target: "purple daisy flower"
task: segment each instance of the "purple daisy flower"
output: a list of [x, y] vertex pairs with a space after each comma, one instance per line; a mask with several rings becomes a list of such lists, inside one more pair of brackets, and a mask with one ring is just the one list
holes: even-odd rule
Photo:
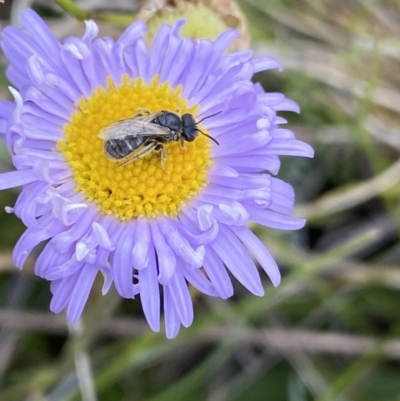
[[[82, 38], [70, 37], [60, 43], [35, 11], [28, 10], [21, 14], [22, 29], [8, 27], [3, 30], [2, 49], [10, 61], [7, 74], [15, 101], [3, 101], [0, 105], [0, 127], [17, 171], [0, 174], [0, 189], [23, 186], [15, 207], [7, 209], [21, 218], [27, 228], [15, 247], [13, 255], [14, 264], [20, 269], [35, 246], [42, 242], [47, 242], [35, 264], [35, 273], [51, 282], [52, 301], [50, 307], [56, 314], [67, 308], [67, 318], [74, 323], [79, 319], [95, 279], [100, 271], [104, 277], [103, 294], [114, 284], [121, 297], [133, 298], [139, 294], [146, 320], [154, 331], [160, 330], [160, 308], [164, 309], [166, 334], [170, 339], [177, 335], [180, 325], [189, 326], [193, 319], [193, 307], [187, 283], [210, 296], [228, 298], [234, 293], [229, 273], [254, 294], [260, 296], [265, 292], [254, 260], [258, 261], [276, 287], [281, 275], [274, 259], [261, 241], [245, 225], [251, 221], [277, 229], [294, 230], [304, 226], [304, 220], [289, 216], [294, 202], [292, 186], [262, 171], [277, 175], [280, 166], [279, 155], [313, 157], [313, 150], [309, 145], [297, 140], [292, 132], [278, 127], [286, 121], [275, 114], [280, 110], [298, 111], [298, 105], [278, 93], [265, 93], [261, 86], [250, 81], [255, 72], [280, 67], [277, 61], [269, 57], [253, 58], [251, 51], [223, 54], [237, 34], [231, 29], [214, 40], [191, 41], [180, 37], [181, 20], [174, 26], [162, 25], [149, 53], [143, 38], [147, 28], [143, 22], [134, 22], [116, 42], [109, 38], [97, 38], [98, 28], [93, 21], [86, 21], [86, 32]], [[150, 149], [124, 165], [107, 158], [99, 133], [111, 124], [135, 117], [144, 110], [152, 114], [167, 110], [180, 116], [189, 112], [197, 121], [212, 115], [198, 125], [201, 132], [193, 142], [172, 141], [163, 145], [167, 157], [163, 165], [159, 152]], [[218, 147], [206, 134], [217, 139]]]

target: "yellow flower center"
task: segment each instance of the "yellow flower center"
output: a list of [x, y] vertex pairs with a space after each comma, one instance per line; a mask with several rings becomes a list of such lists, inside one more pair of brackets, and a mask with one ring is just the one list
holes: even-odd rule
[[121, 86], [115, 86], [110, 78], [106, 88], [100, 87], [89, 98], [82, 98], [79, 102], [70, 122], [65, 126], [64, 139], [58, 142], [57, 147], [71, 167], [76, 184], [76, 190], [84, 193], [88, 200], [96, 204], [101, 213], [113, 215], [124, 221], [143, 216], [154, 217], [160, 214], [175, 216], [186, 202], [200, 191], [207, 183], [207, 172], [212, 162], [210, 158], [210, 140], [205, 136], [200, 134], [194, 142], [185, 142], [184, 149], [178, 140], [164, 145], [167, 155], [165, 166], [162, 166], [160, 152], [153, 151], [144, 157], [124, 165], [120, 165], [106, 158], [103, 140], [97, 137], [101, 129], [120, 120], [130, 118], [145, 108], [151, 113], [167, 110], [180, 115], [190, 113], [196, 116], [197, 105], [189, 108], [187, 100], [181, 97], [181, 88], [172, 89], [168, 83], [159, 84], [157, 75], [148, 85], [141, 79], [131, 80], [128, 76], [124, 76]]

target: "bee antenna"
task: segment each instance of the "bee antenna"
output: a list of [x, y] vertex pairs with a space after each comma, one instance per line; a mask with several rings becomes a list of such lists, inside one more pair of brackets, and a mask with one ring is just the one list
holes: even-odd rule
[[219, 143], [216, 139], [200, 130], [201, 129], [196, 128], [197, 130], [210, 139], [215, 143], [218, 145], [219, 145]]
[[213, 114], [205, 117], [199, 121], [195, 123], [197, 124], [196, 125], [200, 124], [203, 121], [209, 118], [213, 117], [222, 113], [222, 111], [220, 111], [218, 112]]

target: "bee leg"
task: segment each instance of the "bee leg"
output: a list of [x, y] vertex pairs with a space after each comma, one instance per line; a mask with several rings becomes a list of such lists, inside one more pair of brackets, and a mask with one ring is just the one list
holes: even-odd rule
[[160, 152], [161, 154], [161, 164], [163, 171], [165, 168], [165, 166], [167, 157], [167, 153], [165, 149], [164, 145], [160, 144], [158, 144], [155, 148], [154, 150]]
[[149, 110], [145, 108], [140, 108], [142, 109], [138, 109], [137, 114], [136, 112], [135, 116], [139, 116], [148, 115], [150, 114], [150, 110]]
[[181, 136], [180, 140], [180, 144], [182, 149], [185, 149], [185, 142], [183, 138]]

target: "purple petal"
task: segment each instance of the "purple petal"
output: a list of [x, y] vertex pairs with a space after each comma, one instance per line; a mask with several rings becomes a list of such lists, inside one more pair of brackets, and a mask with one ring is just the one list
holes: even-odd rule
[[207, 246], [204, 261], [204, 267], [207, 274], [213, 284], [216, 291], [221, 298], [226, 299], [232, 296], [234, 292], [232, 284], [228, 273], [220, 258], [216, 254], [210, 246]]
[[146, 24], [141, 20], [137, 21], [136, 21], [127, 27], [126, 29], [119, 38], [118, 40], [118, 44], [122, 45], [125, 47], [130, 45], [136, 42], [147, 30]]
[[184, 261], [180, 260], [179, 265], [181, 269], [186, 280], [192, 285], [200, 291], [205, 294], [211, 296], [219, 296], [214, 286], [206, 277], [204, 273], [201, 269], [194, 269], [186, 264]]
[[60, 47], [61, 47], [59, 42], [49, 28], [39, 16], [39, 15], [32, 10], [27, 8], [20, 16], [22, 22], [27, 30], [38, 45], [45, 49], [50, 58], [58, 59], [60, 52]]
[[259, 57], [251, 60], [254, 69], [254, 73], [260, 72], [265, 70], [274, 69], [279, 69], [281, 72], [282, 68], [282, 67], [278, 60], [275, 59], [271, 57]]
[[148, 323], [153, 331], [159, 332], [160, 328], [160, 294], [157, 273], [157, 266], [155, 258], [155, 252], [153, 248], [150, 252], [150, 262], [147, 267], [138, 271], [140, 287], [140, 297], [144, 313]]
[[75, 285], [72, 292], [68, 306], [67, 313], [67, 319], [73, 323], [76, 323], [79, 319], [81, 315], [88, 298], [98, 271], [96, 267], [86, 264], [81, 270], [78, 281]]
[[50, 305], [50, 310], [55, 313], [61, 312], [67, 305], [70, 300], [78, 282], [80, 277], [80, 270], [78, 272], [59, 281], [59, 283], [56, 288], [51, 288], [54, 290], [52, 299]]
[[272, 283], [275, 287], [279, 285], [281, 277], [280, 272], [275, 260], [265, 246], [255, 234], [251, 230], [244, 226], [240, 227], [236, 226], [229, 227], [236, 236], [241, 240], [254, 256], [271, 279]]
[[12, 258], [14, 264], [17, 268], [22, 269], [25, 262], [30, 253], [32, 252], [33, 248], [41, 242], [46, 240], [50, 238], [51, 234], [46, 231], [42, 229], [28, 228], [19, 239], [14, 249]]
[[112, 244], [111, 240], [107, 231], [104, 226], [97, 222], [93, 222], [92, 225], [93, 232], [100, 246], [110, 251], [115, 249]]
[[202, 267], [203, 255], [204, 250], [201, 246], [195, 251], [190, 245], [186, 238], [179, 234], [179, 233], [174, 227], [172, 223], [166, 218], [160, 218], [158, 222], [160, 228], [163, 233], [166, 240], [173, 250], [173, 251], [190, 265], [196, 267]]
[[126, 298], [134, 298], [135, 290], [133, 283], [133, 276], [132, 253], [133, 246], [134, 224], [127, 223], [122, 226], [119, 236], [118, 244], [113, 255], [113, 275], [116, 288], [120, 295]]
[[250, 220], [269, 227], [277, 229], [286, 230], [296, 230], [304, 227], [306, 221], [307, 220], [291, 216], [284, 215], [268, 210], [260, 209], [255, 207], [253, 208], [248, 208], [250, 215]]
[[30, 183], [38, 179], [37, 174], [33, 169], [27, 169], [29, 170], [14, 171], [0, 174], [0, 190], [12, 188], [25, 185]]
[[182, 214], [179, 218], [181, 224], [177, 224], [177, 228], [181, 234], [185, 236], [190, 242], [192, 244], [196, 246], [203, 245], [207, 244], [214, 240], [218, 234], [219, 227], [217, 221], [214, 219], [212, 219], [212, 223], [208, 230], [201, 232], [197, 230], [186, 216]]
[[172, 27], [167, 24], [162, 24], [155, 37], [153, 41], [152, 46], [151, 55], [149, 59], [149, 76], [152, 77], [159, 73], [160, 71], [165, 50], [167, 46], [169, 37]]
[[[96, 23], [92, 20], [86, 20], [85, 23], [86, 29], [85, 33], [82, 38], [83, 41], [89, 43], [89, 44], [97, 37], [99, 30], [99, 29]], [[124, 35], [121, 35], [121, 39], [122, 37]]]
[[151, 225], [150, 224], [153, 243], [156, 251], [159, 273], [158, 279], [160, 284], [168, 284], [175, 271], [176, 265], [176, 258], [174, 254], [171, 249], [166, 242], [164, 235], [162, 234], [156, 221], [153, 221]]
[[148, 220], [145, 218], [138, 218], [136, 221], [136, 227], [134, 235], [134, 246], [132, 252], [132, 262], [134, 267], [139, 270], [147, 267], [149, 263], [149, 250], [151, 242], [151, 236], [149, 224]]
[[211, 245], [211, 246], [234, 276], [250, 291], [256, 295], [260, 296], [264, 295], [264, 290], [262, 286], [259, 274], [255, 265], [243, 246], [238, 240], [236, 236], [225, 227], [221, 225], [220, 228], [220, 233], [218, 237]]
[[312, 158], [314, 155], [314, 151], [311, 146], [301, 141], [295, 140], [290, 141], [283, 139], [277, 139], [273, 138], [268, 144], [266, 148], [265, 154], [271, 155], [271, 154], [291, 156], [299, 156], [308, 157]]
[[266, 170], [270, 171], [272, 174], [276, 175], [279, 171], [281, 163], [277, 156], [258, 155], [246, 156], [231, 156], [222, 158], [218, 157], [215, 161], [220, 165], [226, 165], [231, 167], [238, 171], [243, 172], [247, 172], [251, 173]]
[[59, 251], [62, 252], [66, 251], [69, 247], [83, 236], [88, 230], [90, 228], [96, 212], [95, 208], [89, 208], [85, 209], [80, 218], [79, 224], [75, 224], [67, 231], [65, 231], [55, 236], [53, 239], [54, 244]]
[[273, 109], [277, 111], [291, 111], [296, 113], [300, 113], [300, 107], [297, 103], [290, 99], [285, 99], [279, 103], [272, 106]]
[[176, 312], [174, 304], [171, 293], [171, 290], [169, 286], [164, 287], [164, 314], [165, 324], [166, 336], [168, 339], [172, 339], [176, 337], [179, 331], [180, 327], [180, 322]]
[[171, 279], [167, 287], [170, 289], [170, 295], [174, 305], [177, 315], [181, 322], [183, 326], [188, 327], [190, 326], [193, 320], [193, 306], [190, 294], [185, 280], [180, 270], [176, 269], [175, 273]]

